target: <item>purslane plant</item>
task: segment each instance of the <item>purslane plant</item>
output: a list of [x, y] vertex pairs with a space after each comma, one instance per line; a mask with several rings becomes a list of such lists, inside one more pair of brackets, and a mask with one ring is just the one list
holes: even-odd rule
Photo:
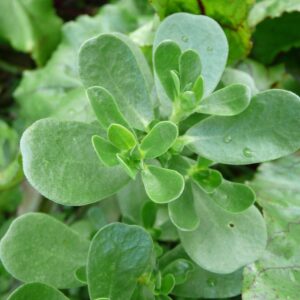
[[[217, 23], [208, 17], [178, 13], [167, 18], [158, 27], [153, 44], [153, 74], [142, 52], [127, 36], [118, 33], [104, 34], [84, 42], [79, 54], [79, 73], [98, 122], [90, 124], [52, 119], [40, 120], [27, 129], [21, 140], [24, 172], [28, 180], [41, 194], [60, 204], [77, 206], [91, 204], [114, 194], [131, 181], [138, 185], [141, 179], [147, 195], [154, 203], [167, 206], [169, 217], [178, 230], [182, 247], [195, 264], [208, 272], [220, 274], [237, 274], [242, 267], [257, 260], [265, 249], [267, 237], [265, 222], [255, 205], [255, 194], [248, 185], [227, 181], [214, 166], [218, 164], [243, 165], [272, 160], [292, 153], [300, 148], [300, 99], [296, 94], [282, 90], [269, 90], [255, 94], [245, 85], [237, 83], [220, 88], [218, 84], [227, 62], [228, 48], [226, 37]], [[23, 282], [39, 282], [58, 288], [70, 288], [87, 284], [91, 299], [130, 299], [139, 293], [136, 288], [138, 282], [150, 287], [155, 271], [152, 260], [153, 250], [152, 240], [146, 231], [134, 225], [114, 224], [102, 228], [94, 237], [90, 244], [64, 225], [42, 214], [29, 214], [14, 221], [1, 243], [0, 252], [2, 263], [12, 275]], [[164, 271], [159, 284], [153, 287], [154, 294], [160, 299], [166, 299], [175, 286], [181, 282], [174, 270]], [[44, 228], [48, 239], [40, 240], [41, 232], [26, 241], [30, 227]], [[33, 260], [30, 268], [23, 268], [28, 264], [26, 252]], [[50, 286], [32, 286], [53, 292]], [[54, 244], [58, 245], [50, 254], [47, 250]], [[26, 286], [14, 293], [21, 293], [31, 287]], [[53, 257], [46, 268], [43, 262]], [[26, 251], [22, 249], [22, 244], [27, 244]], [[150, 207], [145, 213], [151, 214]]]

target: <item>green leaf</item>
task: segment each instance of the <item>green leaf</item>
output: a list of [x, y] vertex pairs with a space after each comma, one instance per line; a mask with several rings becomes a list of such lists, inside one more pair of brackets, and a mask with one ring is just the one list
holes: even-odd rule
[[240, 165], [254, 163], [276, 159], [294, 152], [300, 148], [300, 132], [296, 129], [300, 127], [300, 102], [298, 96], [290, 92], [282, 90], [269, 90], [257, 94], [253, 97], [250, 104], [246, 110], [238, 115], [230, 117], [214, 116], [205, 119], [188, 130], [186, 134], [191, 141], [189, 148], [198, 154], [214, 161], [226, 164]]
[[151, 228], [154, 226], [156, 218], [157, 210], [157, 205], [151, 201], [145, 203], [142, 209], [142, 216], [143, 226], [146, 228]]
[[198, 112], [207, 114], [225, 116], [231, 116], [239, 114], [247, 108], [250, 102], [251, 95], [250, 90], [246, 85], [238, 84], [233, 84], [220, 89], [215, 92], [201, 101], [199, 106], [197, 109]]
[[[176, 279], [182, 279], [182, 281], [178, 281], [172, 293], [174, 296], [191, 299], [200, 298], [209, 299], [230, 298], [241, 294], [243, 276], [243, 269], [240, 269], [233, 273], [227, 274], [218, 274], [207, 271], [200, 267], [190, 260], [190, 259], [183, 249], [181, 245], [179, 245], [167, 252], [166, 252], [159, 262], [161, 267], [167, 272], [173, 270], [173, 273]], [[182, 274], [182, 277], [177, 277], [177, 273], [179, 276], [181, 272], [187, 272]]]
[[[300, 47], [300, 35], [297, 29], [300, 25], [300, 13], [299, 15], [300, 7], [298, 12], [288, 13], [284, 14], [279, 18], [271, 19], [267, 18], [267, 19], [256, 26], [256, 29], [253, 35], [254, 44], [253, 51], [253, 57], [265, 64], [271, 64], [278, 54], [282, 52], [286, 52], [291, 49]], [[271, 30], [273, 34], [269, 34]]]
[[0, 254], [1, 260], [6, 269], [16, 278], [21, 281], [29, 283], [32, 282], [39, 282], [51, 285], [57, 288], [71, 288], [83, 285], [74, 276], [76, 270], [80, 267], [86, 264], [87, 255], [89, 244], [88, 240], [83, 239], [74, 231], [52, 217], [45, 214], [37, 213], [30, 213], [15, 219], [2, 239], [0, 246]]
[[117, 193], [117, 197], [121, 212], [124, 219], [132, 220], [134, 224], [143, 225], [142, 212], [144, 207], [147, 202], [151, 202], [147, 195], [140, 175], [138, 175], [134, 181], [130, 181], [126, 186]]
[[204, 82], [203, 77], [201, 74], [196, 80], [193, 86], [192, 91], [194, 92], [197, 102], [200, 101], [203, 95], [204, 91]]
[[251, 185], [256, 191], [259, 203], [263, 210], [267, 225], [269, 236], [269, 242], [266, 251], [261, 259], [254, 264], [247, 267], [244, 272], [245, 278], [243, 292], [243, 297], [247, 300], [251, 300], [255, 295], [258, 299], [267, 298], [276, 298], [277, 296], [281, 299], [297, 299], [299, 292], [300, 281], [299, 277], [300, 267], [300, 257], [298, 249], [300, 228], [299, 227], [300, 218], [299, 197], [299, 191], [300, 159], [298, 155], [292, 155], [276, 161], [262, 164], [259, 168], [254, 180]]
[[254, 179], [251, 183], [251, 186], [255, 191], [257, 195], [257, 201], [267, 215], [268, 217], [267, 222], [269, 231], [274, 232], [280, 232], [285, 230], [292, 223], [300, 223], [300, 188], [299, 184], [300, 172], [300, 158], [296, 153], [295, 155], [291, 155], [276, 161], [264, 163], [259, 166], [258, 171], [255, 175]]
[[169, 215], [172, 222], [176, 227], [183, 231], [187, 231], [194, 230], [198, 227], [199, 223], [199, 219], [197, 215], [195, 210], [194, 199], [191, 184], [187, 183], [185, 186], [184, 190], [180, 197], [174, 201], [168, 204]]
[[145, 230], [140, 227], [126, 224], [115, 223], [106, 226], [99, 231], [92, 240], [88, 258], [88, 264], [87, 268], [89, 292], [91, 299], [103, 298], [108, 298], [111, 300], [119, 300], [130, 299], [133, 293], [139, 279], [150, 265], [153, 247], [152, 241], [150, 236]]
[[230, 65], [239, 60], [246, 57], [249, 53], [251, 49], [252, 45], [251, 36], [252, 30], [248, 24], [247, 19], [249, 11], [255, 1], [253, 0], [242, 1], [240, 0], [233, 0], [229, 3], [225, 1], [221, 0], [216, 0], [212, 1], [208, 0], [202, 0], [203, 7], [205, 8], [205, 14], [210, 17], [217, 21], [223, 28], [227, 38], [229, 45], [229, 56], [228, 61]]
[[182, 88], [182, 90], [191, 90], [191, 88], [201, 74], [201, 63], [199, 55], [195, 50], [186, 50], [181, 54], [179, 64], [179, 68], [180, 80]]
[[147, 194], [151, 200], [157, 203], [167, 203], [176, 200], [182, 193], [184, 189], [184, 180], [183, 176], [176, 171], [155, 166], [148, 166], [142, 173], [142, 178], [145, 188]]
[[232, 273], [228, 274], [218, 274], [207, 271], [194, 264], [193, 265], [193, 270], [187, 274], [186, 281], [182, 284], [176, 285], [172, 293], [174, 295], [179, 297], [207, 299], [223, 299], [226, 297], [230, 298], [241, 294], [243, 275], [242, 268]]
[[87, 283], [87, 277], [86, 270], [86, 266], [81, 266], [83, 267], [80, 267], [75, 271], [75, 275], [76, 279], [83, 283], [85, 286]]
[[[249, 14], [248, 20], [251, 27], [257, 27], [253, 35], [254, 41], [253, 55], [259, 60], [265, 63], [271, 63], [278, 54], [284, 51], [287, 51], [294, 47], [300, 47], [300, 36], [297, 29], [300, 23], [300, 19], [299, 15], [300, 7], [298, 0], [289, 0], [280, 2], [272, 0], [267, 1], [262, 1], [254, 5]], [[272, 35], [268, 34], [272, 30]]]
[[172, 292], [173, 289], [175, 285], [175, 278], [173, 274], [167, 274], [162, 278], [160, 291], [163, 295], [167, 295]]
[[64, 24], [62, 30], [62, 40], [45, 66], [45, 67], [24, 72], [21, 81], [14, 94], [18, 104], [19, 126], [24, 129], [32, 123], [37, 120], [51, 116], [59, 117], [60, 119], [87, 122], [95, 120], [95, 116], [87, 100], [85, 91], [79, 79], [78, 68], [78, 51], [82, 43], [98, 34], [110, 31], [118, 31], [126, 33], [131, 32], [137, 25], [136, 19], [137, 15], [133, 12], [132, 5], [129, 9], [123, 2], [112, 5], [105, 5], [101, 7], [98, 14], [92, 17], [85, 15]]
[[110, 125], [114, 123], [119, 124], [125, 127], [128, 127], [128, 124], [121, 113], [117, 105], [116, 101], [110, 93], [104, 88], [95, 86], [96, 87], [91, 87], [87, 89], [87, 94], [89, 98], [94, 111], [96, 115], [98, 120], [104, 129], [108, 129]]
[[239, 70], [241, 70], [249, 74], [255, 82], [255, 84], [259, 90], [263, 91], [264, 90], [272, 88], [278, 85], [279, 81], [281, 81], [283, 77], [287, 75], [284, 64], [280, 64], [272, 66], [266, 66], [258, 62], [251, 59], [245, 59], [244, 61], [239, 63], [238, 66]]
[[108, 141], [101, 137], [101, 136], [96, 135], [92, 137], [92, 142], [94, 149], [96, 152], [100, 160], [104, 165], [109, 166], [114, 166], [119, 164], [119, 162], [116, 155], [119, 151], [115, 146]]
[[111, 124], [108, 129], [107, 136], [108, 134], [108, 138], [113, 145], [121, 150], [128, 150], [134, 148], [137, 143], [136, 139], [133, 133], [125, 127], [119, 124]]
[[84, 205], [101, 200], [115, 193], [128, 182], [128, 177], [122, 170], [120, 166], [112, 167], [106, 167], [102, 165], [91, 145], [91, 137], [96, 134], [102, 134], [101, 130], [95, 126], [77, 122], [64, 122], [53, 119], [39, 120], [26, 130], [21, 139], [21, 150], [23, 157], [23, 166], [25, 175], [31, 184], [42, 194], [53, 201], [66, 205]]
[[174, 276], [176, 285], [179, 285], [184, 283], [187, 279], [188, 274], [192, 271], [194, 270], [194, 264], [188, 260], [181, 258], [179, 258], [166, 266], [163, 270], [163, 274], [171, 274]]
[[109, 91], [116, 101], [121, 112], [132, 127], [137, 129], [144, 130], [153, 118], [153, 112], [151, 95], [152, 85], [152, 76], [148, 65], [140, 49], [125, 35], [115, 33], [113, 34], [103, 34], [84, 43], [79, 52], [79, 71], [82, 82], [86, 88], [93, 86], [100, 86]]
[[300, 6], [298, 1], [296, 0], [287, 0], [283, 2], [278, 2], [275, 0], [268, 0], [266, 1], [260, 1], [254, 5], [250, 12], [248, 19], [249, 24], [253, 27], [264, 20], [265, 19], [270, 18], [270, 19], [278, 17], [285, 13], [290, 13], [294, 11], [300, 11]]
[[193, 172], [192, 176], [191, 176], [194, 182], [207, 193], [213, 193], [222, 183], [223, 179], [222, 175], [219, 171], [212, 169], [201, 169], [194, 172]]
[[123, 168], [126, 173], [133, 179], [135, 179], [139, 169], [139, 161], [135, 161], [133, 160], [129, 157], [125, 155], [119, 154], [117, 154], [117, 158], [119, 162]]
[[50, 286], [46, 285], [42, 283], [29, 283], [23, 285], [19, 287], [9, 296], [8, 300], [39, 300], [43, 299], [52, 300], [68, 300], [68, 299], [64, 294]]
[[[222, 76], [221, 83], [223, 85], [227, 86], [233, 84], [242, 84], [248, 86], [248, 88], [250, 88], [252, 97], [254, 95], [258, 92], [258, 82], [254, 80], [252, 72], [248, 74], [246, 70], [239, 70], [231, 68], [226, 68]], [[269, 85], [268, 87], [263, 89], [264, 90], [270, 88]]]
[[155, 51], [161, 42], [167, 39], [177, 43], [183, 51], [190, 49], [195, 51], [200, 55], [202, 66], [202, 74], [205, 85], [204, 95], [207, 96], [214, 90], [220, 79], [226, 65], [228, 50], [228, 44], [224, 33], [220, 26], [212, 19], [202, 15], [193, 15], [185, 13], [176, 13], [166, 18], [160, 25], [156, 33], [153, 47]]
[[152, 0], [151, 3], [161, 19], [163, 19], [167, 16], [174, 13], [179, 12], [183, 12], [181, 11], [197, 14], [201, 13], [201, 11], [198, 4], [196, 0]]
[[226, 210], [230, 212], [237, 213], [241, 212], [249, 208], [255, 201], [255, 194], [253, 190], [249, 187], [243, 184], [228, 181], [224, 180], [222, 183], [215, 191], [211, 196], [214, 201], [221, 207]]
[[194, 192], [196, 210], [200, 220], [200, 224], [195, 231], [179, 231], [180, 238], [183, 246], [188, 255], [201, 267], [211, 272], [223, 274], [229, 274], [250, 263], [260, 258], [266, 246], [267, 236], [265, 223], [260, 213], [254, 206], [241, 213], [237, 214], [227, 212], [222, 209], [206, 194], [198, 188], [196, 186]]
[[179, 71], [179, 58], [181, 54], [181, 50], [177, 43], [167, 40], [162, 42], [161, 42], [155, 50], [154, 55], [154, 61], [155, 71], [164, 89], [170, 100], [174, 101], [178, 91], [178, 84], [175, 84], [173, 79], [174, 75], [170, 72]]
[[59, 42], [61, 37], [60, 33], [62, 22], [62, 20], [56, 15], [52, 0], [43, 0], [45, 1], [34, 0], [29, 2], [24, 0], [2, 0], [0, 4], [0, 37], [9, 42], [15, 49], [23, 52], [30, 53], [38, 65], [43, 65], [47, 60]]
[[177, 126], [173, 123], [169, 121], [162, 121], [157, 123], [143, 139], [141, 142], [140, 149], [143, 153], [145, 159], [155, 158], [163, 154], [169, 150], [175, 142], [178, 136], [178, 130]]
[[247, 300], [258, 299], [297, 299], [299, 295], [300, 277], [299, 279], [300, 269], [300, 257], [298, 249], [300, 241], [300, 228], [299, 223], [290, 223], [284, 231], [276, 232], [270, 236], [267, 250], [261, 259], [256, 263], [246, 267], [244, 273], [243, 299]]

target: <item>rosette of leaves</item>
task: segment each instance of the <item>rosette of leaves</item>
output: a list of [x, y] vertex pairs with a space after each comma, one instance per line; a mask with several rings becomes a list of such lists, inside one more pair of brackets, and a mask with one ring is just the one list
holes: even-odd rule
[[[255, 195], [251, 188], [245, 184], [227, 181], [215, 168], [215, 164], [244, 165], [276, 159], [294, 152], [300, 148], [299, 118], [300, 102], [298, 95], [282, 90], [269, 90], [252, 94], [246, 84], [232, 84], [216, 90], [227, 61], [228, 45], [224, 32], [216, 22], [208, 17], [179, 13], [166, 18], [160, 25], [156, 33], [153, 48], [154, 76], [151, 71], [141, 51], [127, 36], [115, 33], [103, 34], [84, 43], [79, 52], [79, 72], [98, 122], [89, 124], [51, 119], [40, 120], [27, 129], [20, 142], [24, 165], [24, 172], [30, 183], [43, 195], [56, 202], [66, 205], [84, 205], [96, 202], [116, 193], [131, 180], [135, 183], [140, 172], [147, 196], [159, 206], [167, 207], [170, 219], [177, 228], [182, 246], [189, 257], [196, 266], [215, 274], [233, 274], [246, 265], [257, 260], [265, 249], [267, 237], [264, 219], [254, 204]], [[80, 259], [70, 259], [67, 270], [76, 270], [87, 261], [87, 276], [91, 299], [154, 299], [140, 296], [145, 285], [149, 284], [149, 276], [158, 272], [141, 257], [150, 257], [151, 244], [146, 236], [140, 231], [133, 233], [125, 227], [118, 230], [112, 225], [102, 229], [94, 238], [90, 247], [73, 236], [71, 246], [66, 249], [68, 258], [74, 249], [72, 242], [81, 244]], [[1, 243], [0, 255], [4, 265], [15, 277], [23, 279], [29, 277], [18, 270], [12, 260], [21, 247], [13, 253], [10, 248], [15, 243], [16, 232], [27, 229], [16, 222]], [[107, 257], [123, 266], [128, 262], [126, 254], [140, 259], [141, 266], [135, 261], [130, 262], [130, 266], [140, 266], [133, 272], [134, 284], [141, 283], [139, 293], [132, 287], [125, 296], [118, 294], [125, 278], [115, 264], [105, 266]], [[151, 291], [159, 299], [169, 299], [167, 295], [172, 292], [176, 284], [175, 271], [162, 277]], [[111, 247], [104, 243], [112, 239], [116, 241], [127, 240], [129, 244], [123, 243], [125, 254], [113, 242]], [[108, 290], [99, 285], [104, 279], [114, 283], [120, 280], [120, 284], [112, 284]], [[81, 285], [70, 274], [70, 287]], [[53, 285], [54, 279], [49, 275], [49, 280], [42, 283]], [[57, 231], [67, 235], [67, 229], [61, 230], [56, 223]], [[136, 241], [141, 242], [146, 248], [137, 248]], [[139, 253], [130, 253], [134, 249], [147, 249]], [[55, 287], [66, 288], [57, 281]], [[194, 124], [187, 127], [191, 118]], [[149, 214], [152, 205], [147, 205]], [[107, 249], [115, 249], [116, 254]], [[32, 277], [31, 281], [41, 280]], [[163, 112], [164, 107], [171, 108]]]

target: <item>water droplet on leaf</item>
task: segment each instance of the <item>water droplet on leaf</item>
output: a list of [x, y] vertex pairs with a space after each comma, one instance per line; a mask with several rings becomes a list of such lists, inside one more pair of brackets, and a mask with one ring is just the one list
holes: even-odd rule
[[232, 141], [232, 137], [229, 135], [225, 137], [224, 140], [225, 143], [230, 143]]
[[246, 147], [246, 148], [243, 149], [243, 153], [245, 157], [252, 157], [253, 155], [252, 150], [251, 149]]
[[188, 42], [189, 40], [190, 39], [186, 36], [182, 36], [182, 41], [184, 42]]

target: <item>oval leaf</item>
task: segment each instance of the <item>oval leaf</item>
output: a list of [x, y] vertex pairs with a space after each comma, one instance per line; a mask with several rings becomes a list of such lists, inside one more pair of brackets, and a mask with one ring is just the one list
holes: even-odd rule
[[184, 189], [184, 180], [183, 176], [176, 171], [159, 167], [153, 166], [147, 166], [147, 169], [143, 170], [142, 177], [145, 188], [147, 194], [151, 200], [157, 203], [167, 203], [175, 200], [180, 196]]
[[172, 101], [175, 99], [178, 88], [175, 87], [173, 76], [171, 72], [179, 71], [179, 58], [181, 54], [180, 48], [175, 42], [169, 41], [163, 41], [157, 48], [154, 53], [154, 64], [156, 73], [165, 91], [168, 96]]
[[144, 153], [144, 157], [147, 159], [155, 158], [165, 153], [175, 142], [178, 135], [178, 130], [177, 126], [173, 123], [169, 121], [163, 121], [156, 124], [151, 130], [144, 138], [141, 143], [140, 150]]
[[226, 64], [228, 52], [228, 45], [226, 37], [221, 27], [212, 19], [206, 16], [193, 15], [186, 13], [175, 13], [164, 20], [160, 25], [156, 33], [154, 44], [154, 51], [161, 42], [167, 39], [173, 41], [179, 45], [182, 51], [190, 49], [194, 50], [199, 54], [202, 64], [202, 73], [204, 80], [205, 92], [203, 93], [207, 96], [214, 90], [218, 83], [224, 70]]
[[81, 282], [77, 280], [74, 274], [78, 268], [86, 264], [89, 242], [81, 237], [75, 232], [57, 220], [45, 214], [37, 213], [29, 213], [18, 218], [14, 221], [1, 241], [0, 248], [0, 254], [1, 260], [6, 269], [17, 279], [24, 282], [39, 282], [51, 285], [58, 288], [71, 288], [81, 286]]
[[189, 50], [184, 51], [180, 57], [179, 67], [180, 79], [181, 85], [183, 90], [191, 90], [192, 87], [198, 78], [201, 73], [201, 63], [200, 58], [198, 53], [194, 50], [189, 49]]
[[213, 169], [206, 169], [198, 170], [192, 174], [192, 178], [195, 183], [207, 193], [213, 193], [221, 184], [223, 180], [222, 174], [218, 171]]
[[119, 300], [130, 299], [136, 286], [138, 279], [146, 270], [150, 266], [153, 247], [152, 241], [150, 235], [141, 227], [117, 223], [106, 226], [99, 231], [92, 240], [88, 258], [87, 274], [88, 280], [89, 292], [91, 299], [108, 298], [111, 300]]
[[24, 285], [23, 285], [15, 290], [9, 297], [8, 300], [39, 300], [43, 299], [52, 300], [68, 300], [68, 299], [64, 294], [50, 286], [40, 283], [29, 283]]
[[253, 190], [249, 187], [244, 184], [239, 183], [231, 182], [224, 180], [222, 183], [211, 196], [219, 206], [228, 211], [237, 213], [245, 210], [251, 206], [255, 201], [255, 194]]
[[251, 207], [247, 210], [239, 214], [230, 213], [223, 210], [206, 194], [195, 186], [194, 198], [196, 197], [195, 205], [201, 223], [195, 231], [179, 231], [182, 244], [187, 253], [198, 265], [207, 270], [216, 273], [224, 274], [231, 273], [248, 264], [258, 259], [262, 254], [265, 249], [267, 239], [266, 226], [263, 218], [259, 212], [255, 207]]
[[199, 219], [196, 213], [194, 203], [194, 199], [191, 184], [186, 184], [183, 192], [179, 198], [172, 202], [168, 204], [169, 214], [170, 218], [174, 225], [183, 231], [189, 231], [194, 230], [198, 227], [199, 223]]
[[225, 116], [231, 116], [239, 114], [247, 108], [250, 102], [251, 94], [250, 89], [246, 85], [238, 84], [232, 84], [215, 92], [209, 96], [203, 99], [197, 109], [198, 112], [207, 114]]
[[269, 90], [255, 95], [247, 109], [239, 115], [231, 117], [213, 116], [205, 119], [188, 130], [186, 134], [191, 140], [190, 149], [202, 156], [217, 162], [236, 165], [256, 163], [276, 159], [294, 152], [300, 148], [300, 117], [300, 101], [298, 96], [290, 92], [282, 90]]
[[242, 268], [232, 273], [228, 274], [218, 274], [207, 271], [201, 268], [195, 264], [193, 264], [194, 267], [192, 271], [188, 273], [186, 281], [182, 284], [176, 286], [172, 293], [174, 295], [179, 297], [207, 299], [219, 299], [230, 298], [241, 294], [243, 275]]
[[95, 152], [90, 142], [93, 135], [102, 133], [98, 127], [78, 122], [64, 122], [53, 119], [45, 119], [36, 122], [26, 130], [21, 139], [21, 150], [23, 157], [23, 164], [24, 172], [29, 182], [42, 194], [53, 201], [66, 205], [84, 205], [98, 201], [113, 194], [127, 183], [129, 179], [120, 166], [112, 167], [106, 167], [102, 165]]
[[96, 152], [100, 160], [104, 165], [109, 166], [114, 166], [119, 164], [119, 162], [116, 155], [119, 151], [114, 145], [100, 136], [96, 135], [92, 137], [92, 142], [94, 149]]
[[148, 65], [140, 49], [126, 36], [118, 33], [112, 34], [103, 34], [95, 38], [89, 40], [81, 47], [79, 55], [79, 73], [85, 87], [100, 86], [106, 89], [113, 97], [116, 101], [121, 112], [132, 127], [142, 130], [153, 120], [153, 114], [152, 101], [150, 96], [153, 84], [152, 76]]
[[107, 131], [108, 138], [113, 145], [121, 150], [128, 150], [134, 148], [137, 142], [132, 132], [125, 127], [119, 124], [111, 124]]
[[116, 101], [110, 93], [105, 89], [101, 87], [95, 86], [96, 87], [91, 87], [87, 89], [87, 94], [90, 101], [92, 107], [96, 115], [98, 120], [103, 127], [103, 128], [107, 129], [110, 125], [114, 123], [122, 125], [128, 128], [128, 124], [124, 117], [121, 113], [117, 105]]

